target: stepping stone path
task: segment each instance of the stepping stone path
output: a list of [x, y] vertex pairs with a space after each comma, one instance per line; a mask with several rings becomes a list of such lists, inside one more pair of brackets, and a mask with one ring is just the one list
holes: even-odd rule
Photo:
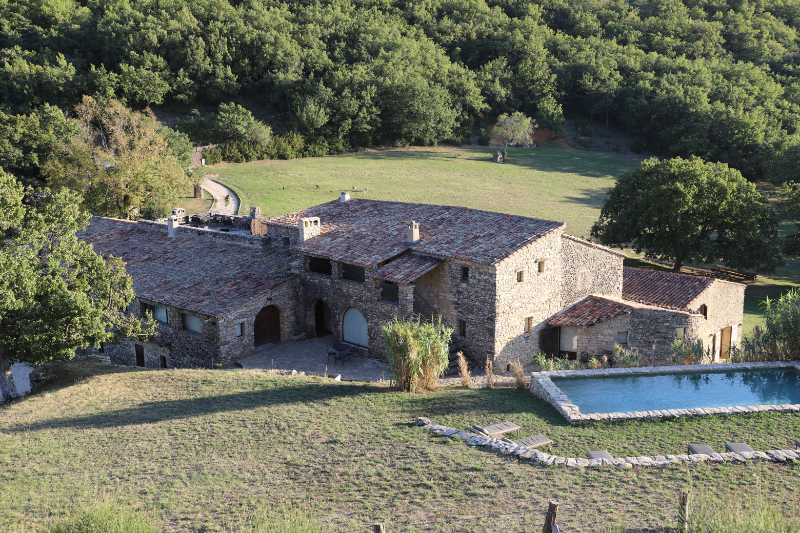
[[[523, 441], [542, 438], [551, 444], [550, 440], [540, 434], [513, 442], [505, 438], [495, 438], [434, 424], [427, 418], [419, 416], [414, 425], [449, 438], [459, 438], [469, 446], [482, 446], [494, 449], [503, 454], [516, 456], [518, 460], [536, 465], [548, 465], [553, 464], [570, 468], [599, 467], [609, 467], [627, 469], [635, 467], [663, 467], [685, 463], [694, 464], [706, 462], [740, 464], [760, 461], [778, 463], [800, 461], [800, 450], [784, 450], [750, 451], [718, 453], [706, 445], [690, 445], [710, 452], [648, 457], [644, 456], [636, 457], [614, 458], [606, 450], [589, 452], [590, 459], [562, 457], [535, 450], [529, 445], [524, 445]], [[522, 428], [510, 422], [504, 422], [506, 431], [514, 431]], [[506, 429], [514, 425], [518, 429]], [[497, 429], [490, 426], [482, 429]], [[731, 443], [735, 446], [742, 443]]]

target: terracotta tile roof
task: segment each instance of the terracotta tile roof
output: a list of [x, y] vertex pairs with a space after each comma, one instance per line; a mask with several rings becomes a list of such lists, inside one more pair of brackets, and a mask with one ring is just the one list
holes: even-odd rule
[[139, 298], [210, 316], [223, 315], [292, 277], [289, 267], [293, 256], [285, 248], [269, 247], [261, 249], [208, 239], [198, 239], [195, 235], [180, 233], [174, 238], [168, 238], [166, 229], [146, 227], [131, 221], [94, 217], [86, 231], [79, 234], [80, 239], [93, 245], [96, 252], [106, 256], [110, 254], [122, 258], [126, 263], [126, 270], [132, 278], [135, 292]]
[[403, 256], [396, 260], [391, 262], [370, 274], [371, 277], [399, 283], [407, 284], [414, 281], [426, 273], [432, 270], [442, 263], [443, 259], [411, 253]]
[[364, 267], [373, 266], [401, 253], [410, 247], [406, 244], [406, 228], [413, 220], [420, 224], [421, 241], [412, 247], [414, 251], [492, 265], [498, 263], [516, 251], [555, 230], [564, 227], [563, 223], [533, 218], [459, 207], [358, 199], [342, 203], [337, 200], [278, 217], [271, 217], [265, 221], [269, 224], [297, 228], [299, 219], [305, 217], [320, 217], [322, 235], [293, 247], [297, 252], [324, 257]]
[[631, 307], [621, 303], [596, 296], [591, 295], [565, 309], [547, 322], [551, 326], [584, 326], [623, 315], [631, 312]]
[[624, 267], [623, 272], [623, 291], [622, 295], [624, 299], [665, 308], [687, 310], [688, 305], [713, 283], [713, 279], [707, 277], [687, 275], [683, 274]]

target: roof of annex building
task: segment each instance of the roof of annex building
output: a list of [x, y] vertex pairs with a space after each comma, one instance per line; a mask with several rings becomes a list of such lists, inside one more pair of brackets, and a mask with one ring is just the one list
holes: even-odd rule
[[263, 292], [275, 287], [293, 276], [289, 269], [293, 256], [286, 248], [268, 247], [261, 249], [208, 239], [198, 240], [194, 235], [181, 232], [169, 239], [165, 225], [163, 230], [138, 224], [133, 221], [93, 217], [87, 229], [77, 235], [80, 239], [92, 245], [96, 253], [120, 257], [126, 264], [126, 270], [132, 279], [135, 294], [139, 298], [210, 316], [218, 316], [235, 309]]
[[395, 283], [408, 284], [440, 265], [444, 260], [439, 258], [411, 253], [403, 256], [398, 259], [393, 261], [378, 269], [371, 272], [370, 276], [374, 278], [381, 279]]
[[631, 306], [625, 304], [620, 302], [592, 295], [590, 295], [560, 312], [547, 322], [551, 326], [586, 326], [601, 321], [617, 317], [625, 314], [629, 314], [632, 310]]
[[[565, 223], [461, 207], [360, 199], [352, 199], [345, 202], [333, 201], [281, 216], [266, 219], [266, 224], [297, 228], [300, 218], [320, 217], [321, 235], [292, 247], [293, 251], [327, 258], [363, 267], [370, 267], [396, 256], [409, 249], [423, 253], [464, 260], [481, 264], [496, 265], [515, 252], [559, 228], [563, 228]], [[420, 225], [420, 242], [408, 245], [406, 229], [413, 221]]]
[[622, 295], [624, 299], [655, 306], [683, 310], [687, 310], [687, 306], [715, 281], [712, 278], [675, 273], [641, 269], [630, 267], [623, 267], [623, 288]]

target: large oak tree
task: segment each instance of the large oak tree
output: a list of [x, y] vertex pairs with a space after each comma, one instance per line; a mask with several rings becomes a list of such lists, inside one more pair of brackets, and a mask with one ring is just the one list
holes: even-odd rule
[[73, 358], [76, 349], [154, 334], [152, 320], [142, 321], [125, 312], [134, 296], [132, 282], [119, 258], [98, 256], [90, 245], [77, 239], [76, 233], [86, 227], [90, 216], [79, 209], [76, 194], [66, 189], [51, 195], [46, 193], [28, 194], [26, 199], [22, 186], [10, 175], [0, 169], [0, 234], [6, 237], [0, 240], [0, 399], [4, 402], [15, 398], [18, 394], [9, 368], [15, 360], [38, 364], [53, 360]]
[[592, 228], [591, 235], [607, 245], [633, 248], [648, 255], [675, 262], [674, 269], [679, 272], [685, 262], [710, 264], [719, 261], [730, 267], [770, 272], [783, 263], [780, 253], [781, 241], [777, 231], [778, 221], [753, 184], [744, 179], [740, 172], [722, 163], [708, 163], [697, 157], [686, 159], [678, 158], [661, 161], [656, 158], [645, 160], [636, 171], [623, 173], [605, 201], [599, 219]]

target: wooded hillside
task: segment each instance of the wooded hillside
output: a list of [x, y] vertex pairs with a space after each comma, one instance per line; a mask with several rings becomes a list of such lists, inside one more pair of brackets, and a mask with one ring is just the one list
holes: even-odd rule
[[112, 97], [138, 108], [153, 104], [215, 104], [245, 97], [257, 100], [303, 134], [341, 139], [352, 146], [424, 144], [466, 137], [501, 114], [519, 110], [534, 117], [545, 98], [552, 97], [569, 113], [585, 114], [634, 133], [640, 145], [668, 155], [698, 155], [709, 160], [727, 162], [751, 178], [764, 176], [772, 159], [796, 141], [800, 119], [800, 0], [659, 0], [626, 2], [622, 0], [326, 0], [314, 2], [295, 0], [0, 0], [0, 108], [7, 114], [29, 114], [49, 103], [67, 111], [85, 94]]

